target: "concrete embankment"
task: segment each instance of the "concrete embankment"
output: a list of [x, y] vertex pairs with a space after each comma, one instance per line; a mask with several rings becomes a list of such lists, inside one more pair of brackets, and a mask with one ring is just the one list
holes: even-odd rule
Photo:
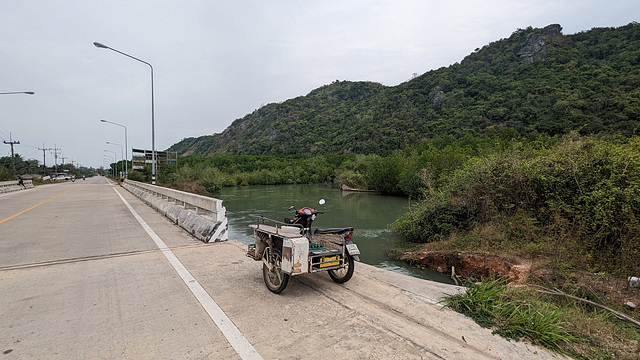
[[123, 186], [130, 192], [167, 217], [173, 222], [186, 230], [198, 239], [208, 243], [228, 240], [228, 225], [226, 217], [226, 211], [221, 200], [158, 186], [127, 180]]
[[0, 193], [5, 193], [22, 190], [26, 188], [27, 189], [35, 188], [34, 187], [32, 180], [24, 180], [24, 187], [19, 185], [19, 183], [16, 179], [15, 181], [6, 181], [0, 182]]

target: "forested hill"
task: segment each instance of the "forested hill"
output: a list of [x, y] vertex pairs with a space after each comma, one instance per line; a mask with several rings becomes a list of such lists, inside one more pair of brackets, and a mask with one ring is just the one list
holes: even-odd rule
[[640, 24], [634, 23], [617, 28], [598, 28], [571, 35], [562, 35], [561, 25], [550, 25], [542, 29], [518, 29], [508, 38], [497, 41], [478, 49], [454, 65], [429, 72], [397, 86], [388, 87], [372, 82], [337, 81], [312, 91], [308, 94], [276, 104], [269, 104], [234, 122], [220, 134], [185, 139], [168, 149], [183, 155], [280, 154], [375, 153], [383, 155], [423, 140], [446, 134], [458, 137], [468, 134], [480, 136], [511, 128], [523, 134], [534, 132], [554, 135], [576, 130], [584, 134], [609, 133], [633, 135], [640, 125]]

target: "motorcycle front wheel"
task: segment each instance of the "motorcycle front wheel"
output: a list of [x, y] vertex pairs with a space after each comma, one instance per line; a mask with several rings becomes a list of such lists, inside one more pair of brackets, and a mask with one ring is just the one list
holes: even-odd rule
[[328, 270], [329, 275], [335, 283], [344, 283], [350, 280], [354, 272], [354, 260], [352, 256], [345, 252], [345, 267], [335, 270]]
[[281, 252], [277, 249], [266, 248], [264, 251], [263, 256], [271, 266], [271, 271], [267, 265], [263, 263], [263, 277], [265, 284], [270, 291], [277, 294], [283, 291], [287, 286], [289, 279], [289, 274], [284, 273], [281, 266], [282, 257], [281, 256]]

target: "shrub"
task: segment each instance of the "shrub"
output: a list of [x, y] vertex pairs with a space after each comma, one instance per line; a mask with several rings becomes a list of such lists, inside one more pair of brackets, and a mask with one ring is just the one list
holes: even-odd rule
[[504, 249], [515, 248], [514, 244], [527, 242], [536, 253], [558, 254], [572, 247], [571, 254], [565, 254], [577, 267], [593, 266], [622, 275], [640, 271], [640, 263], [632, 259], [640, 254], [640, 161], [640, 138], [634, 138], [626, 142], [610, 141], [570, 134], [550, 149], [535, 149], [517, 144], [502, 152], [483, 157], [471, 158], [464, 167], [442, 178], [442, 185], [428, 193], [426, 198], [397, 220], [392, 226], [410, 241], [427, 242], [441, 240], [454, 233], [464, 237], [477, 236], [480, 232], [474, 230], [493, 223], [492, 229], [503, 232], [498, 235]]

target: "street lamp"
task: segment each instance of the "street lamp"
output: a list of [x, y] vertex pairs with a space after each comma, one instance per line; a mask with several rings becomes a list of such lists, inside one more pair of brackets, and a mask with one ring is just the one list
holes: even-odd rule
[[4, 92], [0, 93], [0, 95], [19, 94], [23, 94], [34, 95], [35, 93], [36, 92], [28, 91], [26, 92]]
[[110, 47], [105, 45], [98, 42], [93, 43], [97, 48], [108, 49], [128, 57], [143, 63], [149, 66], [151, 70], [151, 105], [152, 111], [151, 115], [152, 121], [152, 159], [152, 184], [155, 185], [156, 177], [156, 154], [155, 145], [154, 110], [154, 97], [153, 72], [153, 68], [151, 64], [145, 61]]
[[102, 119], [101, 122], [105, 123], [109, 123], [115, 125], [120, 126], [124, 128], [125, 138], [124, 137], [125, 143], [125, 174], [128, 175], [128, 142], [127, 127], [121, 124], [116, 123]]
[[[121, 156], [123, 159], [124, 161], [123, 150], [123, 146], [120, 144], [115, 143], [107, 141], [106, 144], [115, 145], [120, 146], [121, 148]], [[126, 175], [124, 168], [124, 164], [121, 164], [121, 166], [123, 173], [123, 177], [125, 173]]]
[[114, 176], [115, 174], [115, 170], [117, 170], [117, 153], [113, 151], [111, 151], [104, 149], [104, 152], [109, 152], [114, 154], [114, 161], [116, 164], [114, 171]]
[[[103, 160], [106, 160], [110, 162], [109, 165], [109, 174], [111, 174], [112, 170], [111, 164], [115, 163], [115, 159], [111, 156], [106, 154], [103, 154]], [[115, 178], [115, 174], [114, 172], [114, 176]]]

